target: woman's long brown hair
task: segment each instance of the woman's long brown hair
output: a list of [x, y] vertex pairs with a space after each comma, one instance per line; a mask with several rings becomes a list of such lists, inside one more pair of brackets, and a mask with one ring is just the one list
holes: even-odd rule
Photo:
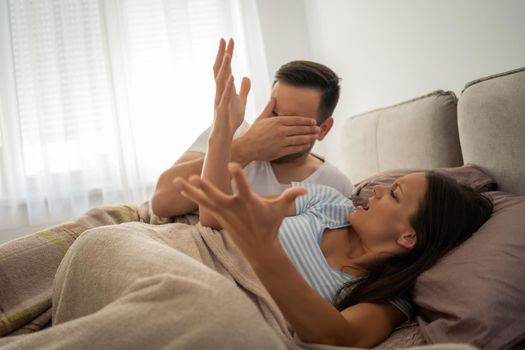
[[492, 202], [486, 197], [468, 188], [461, 186], [456, 182], [444, 175], [430, 171], [426, 173], [427, 183], [427, 191], [417, 211], [410, 220], [417, 236], [416, 246], [406, 255], [393, 257], [374, 268], [367, 277], [345, 284], [334, 297], [334, 303], [339, 310], [343, 310], [353, 305], [366, 302], [377, 303], [384, 303], [409, 294], [418, 276], [433, 265], [448, 252], [459, 245], [471, 236], [491, 215], [493, 208]]

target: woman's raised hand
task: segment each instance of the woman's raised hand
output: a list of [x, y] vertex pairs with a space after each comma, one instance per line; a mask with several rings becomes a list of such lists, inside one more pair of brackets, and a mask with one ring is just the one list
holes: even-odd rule
[[307, 191], [303, 188], [289, 188], [279, 196], [271, 199], [261, 197], [251, 191], [240, 166], [236, 163], [229, 163], [229, 170], [237, 186], [238, 194], [229, 195], [221, 191], [209, 182], [195, 175], [187, 181], [181, 178], [174, 180], [184, 196], [196, 202], [201, 206], [205, 207], [228, 232], [234, 241], [248, 259], [260, 257], [266, 249], [272, 249], [278, 242], [278, 230], [285, 216], [294, 215], [295, 199]]
[[231, 63], [234, 47], [234, 40], [230, 39], [227, 46], [225, 40], [221, 38], [213, 69], [216, 86], [216, 90], [214, 106], [215, 107], [214, 130], [220, 133], [228, 132], [228, 136], [232, 136], [236, 130], [242, 123], [244, 119], [247, 97], [251, 86], [249, 78], [245, 77], [242, 80], [239, 94], [237, 94], [231, 68]]

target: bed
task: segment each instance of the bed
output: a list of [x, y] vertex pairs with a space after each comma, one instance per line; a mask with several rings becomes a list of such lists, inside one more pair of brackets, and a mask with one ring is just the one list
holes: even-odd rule
[[[525, 349], [525, 181], [525, 99], [525, 67], [477, 80], [467, 84], [458, 99], [453, 92], [438, 91], [397, 104], [349, 118], [345, 123], [342, 147], [346, 160], [344, 169], [356, 186], [353, 199], [357, 202], [366, 200], [372, 186], [378, 183], [388, 183], [399, 175], [424, 169], [438, 169], [492, 198], [496, 205], [494, 216], [466, 243], [446, 256], [436, 266], [419, 277], [412, 295], [418, 310], [417, 318], [398, 327], [391, 336], [376, 347], [383, 349], [412, 348], [434, 349], [466, 349], [472, 346], [485, 349]], [[122, 223], [122, 230], [148, 225], [158, 226], [160, 232], [176, 222], [193, 224], [198, 220], [193, 214], [174, 218], [160, 218], [153, 215], [149, 203], [138, 205], [107, 206], [96, 208], [69, 222], [0, 245], [0, 348], [30, 348], [37, 343], [39, 348], [52, 348], [61, 344], [52, 332], [46, 339], [45, 334], [52, 322], [53, 281], [66, 252], [79, 237], [97, 234], [99, 228]], [[284, 348], [310, 348], [329, 349], [337, 347], [318, 346], [294, 341], [293, 334], [286, 334], [285, 323], [266, 296], [242, 276], [246, 271], [226, 271], [231, 279], [248, 290], [253, 287], [252, 296], [265, 320], [276, 333], [283, 332], [276, 341]], [[216, 242], [211, 233], [202, 227], [187, 234], [196, 238], [208, 247], [216, 245], [214, 264], [229, 265], [219, 257], [224, 249], [231, 249], [228, 242]], [[201, 343], [198, 348], [235, 348], [232, 344], [214, 342]], [[139, 339], [134, 343], [113, 343], [107, 348], [139, 347]], [[72, 331], [66, 328], [60, 339], [75, 339]], [[209, 331], [211, 340], [213, 331], [205, 328], [203, 332]], [[152, 328], [149, 339], [158, 329]], [[194, 347], [187, 344], [177, 345], [187, 348]]]

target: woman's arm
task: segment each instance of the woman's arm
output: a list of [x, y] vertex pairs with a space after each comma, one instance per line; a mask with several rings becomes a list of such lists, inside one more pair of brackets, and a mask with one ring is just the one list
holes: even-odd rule
[[307, 284], [292, 264], [277, 238], [279, 226], [297, 197], [305, 193], [304, 188], [290, 188], [275, 199], [264, 199], [251, 192], [239, 165], [231, 165], [230, 169], [238, 188], [238, 194], [234, 195], [225, 194], [210, 183], [197, 177], [192, 178], [190, 183], [181, 179], [177, 180], [183, 194], [209, 210], [226, 230], [247, 259], [256, 273], [296, 332], [300, 339], [306, 342], [348, 346], [369, 347], [379, 343], [389, 335], [395, 326], [403, 321], [404, 315], [390, 304], [358, 304], [340, 312]]
[[405, 318], [404, 314], [390, 303], [380, 304], [364, 303], [355, 305], [340, 312], [330, 303], [308, 285], [307, 283], [297, 271], [282, 248], [276, 246], [274, 250], [251, 260], [251, 264], [260, 280], [269, 292], [301, 340], [308, 343], [316, 343], [343, 346], [366, 348], [376, 345], [388, 337], [396, 325], [400, 324]]
[[[213, 68], [216, 85], [216, 92], [214, 106], [215, 113], [213, 126], [208, 141], [208, 150], [204, 160], [201, 176], [204, 179], [208, 180], [223, 192], [228, 194], [232, 193], [230, 176], [227, 168], [231, 155], [232, 142], [234, 134], [237, 128], [243, 123], [247, 97], [250, 89], [250, 80], [247, 78], [243, 78], [239, 94], [235, 91], [234, 79], [231, 73], [231, 61], [234, 47], [234, 43], [231, 38], [227, 47], [225, 41], [221, 39], [218, 51]], [[202, 225], [209, 226], [218, 229], [222, 228], [208, 208], [199, 205], [200, 221]]]

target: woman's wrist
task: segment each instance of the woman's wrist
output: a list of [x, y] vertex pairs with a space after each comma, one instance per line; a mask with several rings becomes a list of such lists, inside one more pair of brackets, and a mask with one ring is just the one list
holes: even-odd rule
[[231, 156], [231, 160], [241, 164], [242, 169], [254, 159], [250, 159], [249, 154], [249, 143], [245, 141], [243, 136], [239, 136], [239, 137], [232, 141]]
[[290, 264], [290, 261], [284, 250], [280, 244], [278, 240], [271, 243], [271, 245], [264, 247], [260, 247], [255, 252], [250, 252], [249, 256], [249, 260], [252, 267], [257, 274], [267, 275], [268, 274], [272, 275], [277, 273], [278, 274], [283, 271], [283, 266], [286, 266]]
[[220, 132], [215, 129], [213, 129], [210, 134], [208, 138], [208, 145], [210, 146], [215, 145], [219, 145], [222, 149], [226, 146], [231, 146], [231, 145], [233, 141], [233, 134], [227, 133], [220, 131]]

